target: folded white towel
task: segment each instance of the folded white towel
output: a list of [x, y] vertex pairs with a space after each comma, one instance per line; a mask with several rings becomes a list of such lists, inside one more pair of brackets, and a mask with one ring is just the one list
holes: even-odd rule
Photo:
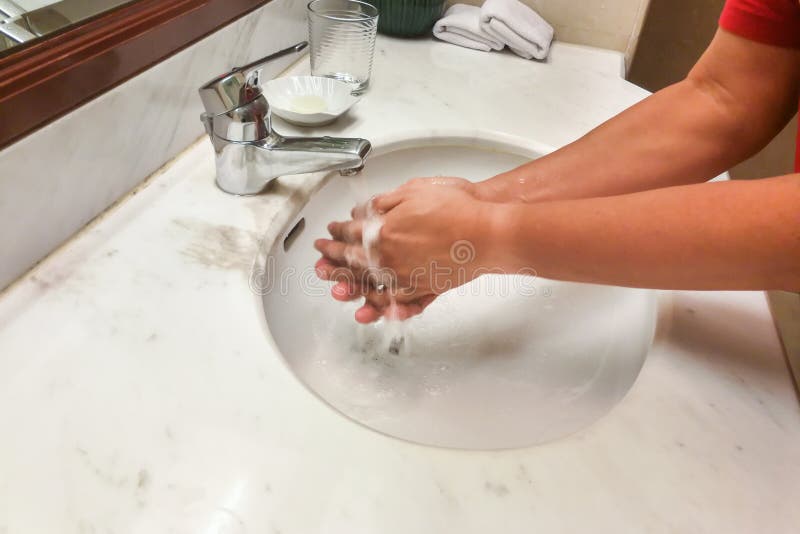
[[517, 0], [486, 0], [481, 9], [480, 19], [482, 28], [487, 34], [509, 46], [512, 51], [527, 59], [535, 58], [541, 60], [547, 57], [554, 34], [552, 26], [533, 10]]
[[483, 51], [498, 50], [504, 49], [504, 44], [486, 33], [481, 29], [480, 18], [480, 7], [462, 4], [455, 4], [448, 9], [443, 17], [435, 23], [433, 30], [434, 36], [440, 39], [453, 44]]

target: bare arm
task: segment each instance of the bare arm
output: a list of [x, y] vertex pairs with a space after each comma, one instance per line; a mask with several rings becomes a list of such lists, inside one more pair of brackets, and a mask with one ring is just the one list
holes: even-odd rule
[[[380, 238], [374, 246], [383, 267], [394, 275], [397, 301], [408, 305], [400, 308], [400, 318], [420, 313], [438, 294], [487, 272], [513, 273], [533, 269], [542, 277], [572, 281], [668, 289], [743, 290], [779, 289], [800, 291], [800, 173], [768, 179], [677, 186], [616, 196], [534, 203], [501, 203], [479, 200], [462, 188], [419, 181], [375, 198], [374, 209], [384, 214]], [[366, 304], [355, 315], [360, 322], [373, 322], [389, 309], [389, 294], [357, 283], [366, 264], [356, 260], [364, 255], [362, 240], [363, 219], [330, 224], [331, 239], [320, 239], [314, 244], [325, 257], [316, 264], [321, 277], [341, 282], [332, 291], [335, 298], [346, 301], [365, 296]], [[452, 255], [454, 244], [469, 242], [473, 251], [467, 264]], [[454, 206], [458, 209], [442, 210], [441, 206]]]
[[653, 95], [600, 126], [582, 138], [558, 151], [480, 184], [476, 193], [483, 199], [494, 201], [536, 201], [607, 196], [708, 180], [757, 152], [781, 129], [797, 109], [797, 95], [800, 90], [800, 51], [759, 44], [720, 30], [708, 49], [686, 79]]
[[[687, 79], [654, 95], [557, 152], [475, 186], [455, 181], [447, 187], [419, 181], [378, 197], [374, 203], [384, 222], [376, 248], [383, 267], [393, 270], [403, 303], [401, 318], [419, 313], [442, 291], [424, 282], [432, 277], [410, 275], [427, 266], [449, 266], [453, 284], [464, 283], [459, 273], [472, 267], [473, 277], [487, 268], [513, 272], [520, 268], [533, 268], [547, 278], [642, 287], [697, 289], [800, 289], [800, 174], [746, 182], [700, 184], [761, 149], [795, 112], [800, 86], [800, 51], [761, 45], [721, 31]], [[363, 267], [348, 260], [364, 253], [361, 238], [363, 219], [330, 225], [333, 240], [319, 239], [316, 244], [324, 257], [317, 266], [322, 278], [342, 281], [332, 291], [341, 301], [366, 296], [366, 304], [357, 313], [358, 321], [372, 322], [388, 310], [388, 296], [367, 284], [352, 283], [352, 277], [339, 278], [336, 270], [352, 275]], [[476, 257], [468, 264], [455, 262], [450, 253], [453, 244], [464, 239], [475, 245]]]
[[669, 289], [800, 290], [800, 173], [786, 176], [753, 181], [738, 181], [680, 186], [611, 197], [527, 204], [494, 204], [490, 234], [480, 238], [487, 252], [486, 260], [511, 272], [522, 267], [533, 267], [544, 277], [576, 281]]

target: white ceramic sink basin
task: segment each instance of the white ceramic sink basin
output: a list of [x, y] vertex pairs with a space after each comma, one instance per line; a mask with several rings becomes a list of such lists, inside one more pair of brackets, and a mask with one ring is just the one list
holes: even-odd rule
[[[443, 295], [422, 315], [402, 324], [357, 325], [352, 317], [357, 304], [342, 304], [329, 298], [329, 284], [316, 279], [312, 266], [319, 256], [312, 247], [313, 239], [327, 235], [325, 225], [332, 220], [345, 220], [353, 204], [418, 176], [461, 176], [477, 182], [543, 154], [545, 147], [483, 133], [479, 142], [470, 137], [441, 136], [431, 139], [412, 138], [379, 145], [359, 178], [331, 177], [290, 224], [270, 251], [266, 266], [273, 283], [262, 299], [269, 329], [287, 364], [308, 389], [346, 416], [384, 434], [424, 444], [465, 449], [495, 449], [523, 447], [558, 438], [581, 429], [608, 412], [629, 390], [642, 366], [653, 337], [656, 318], [656, 298], [652, 291], [568, 283], [518, 276], [485, 276], [461, 289]], [[391, 340], [400, 335], [405, 340], [399, 354], [390, 353]]]

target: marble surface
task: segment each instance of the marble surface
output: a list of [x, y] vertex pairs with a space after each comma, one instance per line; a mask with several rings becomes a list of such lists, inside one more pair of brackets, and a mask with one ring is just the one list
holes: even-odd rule
[[[0, 245], [4, 258], [0, 263], [0, 290], [11, 282], [180, 152], [204, 131], [199, 116], [203, 109], [197, 96], [198, 87], [212, 77], [237, 65], [306, 39], [305, 3], [292, 0], [274, 0], [266, 5], [207, 37], [10, 146], [0, 152]], [[265, 68], [265, 77], [273, 77], [297, 59], [284, 57]]]
[[[763, 293], [663, 292], [656, 342], [633, 389], [609, 415], [572, 436], [539, 447], [499, 452], [455, 451], [419, 446], [385, 437], [346, 420], [307, 391], [283, 363], [267, 331], [259, 298], [250, 291], [251, 269], [258, 252], [268, 246], [322, 178], [317, 175], [284, 178], [270, 194], [245, 199], [226, 195], [215, 188], [211, 146], [203, 139], [0, 297], [0, 533], [379, 533], [682, 532], [705, 533], [796, 532], [800, 519], [800, 412]], [[306, 132], [374, 136], [403, 131], [448, 128], [505, 132], [557, 147], [647, 95], [618, 77], [620, 55], [557, 44], [550, 64], [532, 63], [508, 54], [485, 54], [425, 40], [401, 41], [379, 37], [373, 87], [347, 118], [332, 126]], [[276, 121], [281, 132], [300, 131]], [[304, 62], [292, 72], [306, 73]]]
[[59, 1], [60, 0], [12, 0], [14, 5], [15, 4], [21, 8], [25, 11], [30, 11], [41, 8], [46, 6], [51, 5]]

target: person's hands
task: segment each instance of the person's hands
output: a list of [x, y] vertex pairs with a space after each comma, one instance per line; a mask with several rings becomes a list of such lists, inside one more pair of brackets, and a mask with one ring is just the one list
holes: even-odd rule
[[[422, 312], [439, 294], [470, 281], [478, 275], [487, 272], [493, 205], [476, 198], [475, 184], [459, 178], [428, 178], [413, 180], [393, 191], [374, 198], [369, 206], [354, 207], [352, 221], [331, 223], [328, 228], [333, 238], [316, 240], [315, 246], [324, 256], [316, 265], [320, 278], [336, 281], [331, 293], [337, 300], [352, 300], [363, 296], [366, 304], [356, 312], [358, 322], [371, 322], [391, 312], [402, 320]], [[382, 225], [368, 251], [364, 246], [364, 235], [374, 231], [376, 216]], [[391, 310], [392, 297], [398, 306]], [[371, 208], [375, 217], [366, 217]]]

